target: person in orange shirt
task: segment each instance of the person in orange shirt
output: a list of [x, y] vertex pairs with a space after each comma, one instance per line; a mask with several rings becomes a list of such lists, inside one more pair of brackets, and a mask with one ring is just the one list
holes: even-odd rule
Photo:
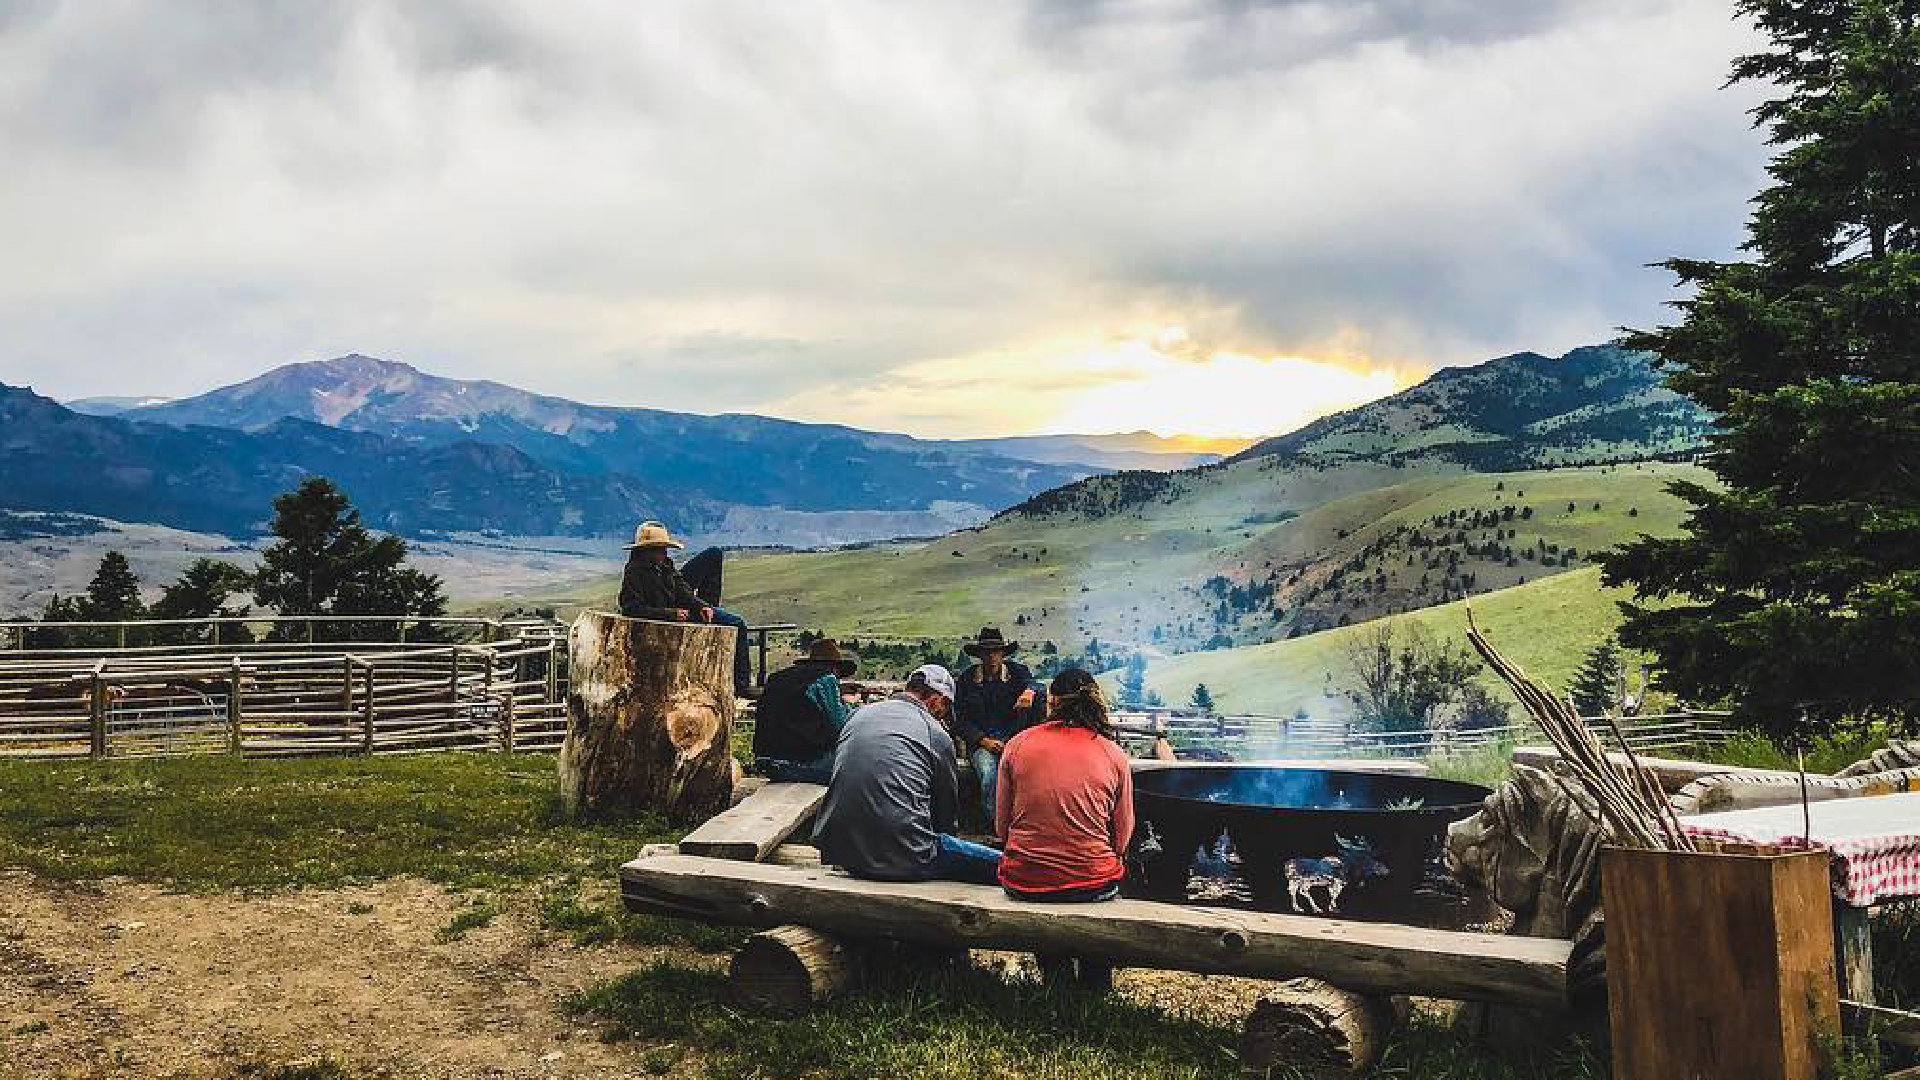
[[1125, 856], [1134, 828], [1132, 781], [1128, 758], [1115, 741], [1104, 698], [1094, 677], [1084, 669], [1068, 668], [1055, 677], [1048, 691], [1048, 720], [1009, 739], [1003, 751], [996, 793], [995, 832], [1006, 840], [998, 880], [1008, 894], [1018, 899], [1056, 902], [1097, 901], [1118, 897], [1125, 872]]

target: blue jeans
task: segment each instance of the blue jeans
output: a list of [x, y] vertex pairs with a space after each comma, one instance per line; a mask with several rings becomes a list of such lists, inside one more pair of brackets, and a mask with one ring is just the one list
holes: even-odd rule
[[937, 837], [937, 851], [933, 860], [923, 866], [915, 876], [916, 880], [947, 880], [986, 885], [997, 884], [1001, 853], [993, 848], [941, 833]]
[[796, 761], [774, 758], [756, 758], [755, 770], [774, 782], [798, 782], [825, 785], [830, 782], [835, 755], [830, 752], [812, 761]]
[[978, 778], [983, 815], [986, 829], [991, 832], [995, 827], [997, 774], [1001, 756], [985, 749], [975, 747], [970, 754], [970, 761]]
[[1078, 903], [1101, 902], [1117, 899], [1121, 896], [1122, 882], [1116, 881], [1106, 885], [1037, 893], [1020, 891], [1004, 886], [1004, 890], [1012, 899], [1045, 903]]
[[713, 624], [735, 627], [738, 631], [734, 654], [734, 678], [736, 694], [744, 695], [752, 683], [752, 668], [748, 647], [747, 621], [742, 617], [717, 607], [713, 611]]

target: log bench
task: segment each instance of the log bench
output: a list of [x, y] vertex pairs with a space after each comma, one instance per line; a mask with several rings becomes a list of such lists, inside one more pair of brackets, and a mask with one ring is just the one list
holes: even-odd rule
[[1570, 942], [1125, 900], [1086, 906], [1048, 906], [1013, 900], [996, 888], [946, 882], [884, 883], [859, 880], [833, 870], [650, 852], [620, 868], [622, 895], [627, 909], [715, 923], [770, 928], [795, 925], [855, 940], [886, 939], [943, 948], [986, 948], [1100, 958], [1116, 965], [1276, 979], [1309, 976], [1361, 994], [1428, 996], [1456, 1000], [1477, 1000], [1549, 1009], [1565, 1009]]

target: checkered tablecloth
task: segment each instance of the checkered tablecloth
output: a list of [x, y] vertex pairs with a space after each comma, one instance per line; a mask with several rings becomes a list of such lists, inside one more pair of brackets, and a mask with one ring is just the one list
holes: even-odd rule
[[1808, 833], [1800, 804], [1795, 804], [1682, 817], [1682, 825], [1689, 834], [1715, 840], [1829, 851], [1833, 858], [1833, 881], [1836, 897], [1851, 906], [1864, 907], [1896, 899], [1920, 897], [1920, 792], [1820, 801], [1811, 804], [1811, 829]]

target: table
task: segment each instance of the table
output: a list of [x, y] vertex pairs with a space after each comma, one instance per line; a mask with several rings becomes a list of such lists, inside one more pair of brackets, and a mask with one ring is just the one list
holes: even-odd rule
[[1682, 817], [1681, 824], [1688, 834], [1705, 839], [1827, 851], [1831, 854], [1836, 930], [1842, 997], [1869, 1006], [1873, 1001], [1871, 937], [1868, 911], [1873, 906], [1890, 900], [1920, 897], [1920, 792], [1826, 800], [1808, 804], [1805, 809], [1798, 803]]

